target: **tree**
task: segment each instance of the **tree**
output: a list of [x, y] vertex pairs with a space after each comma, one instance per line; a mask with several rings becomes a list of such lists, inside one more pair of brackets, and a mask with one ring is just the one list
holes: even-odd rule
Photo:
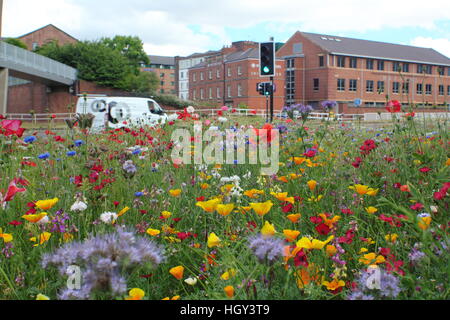
[[121, 89], [124, 89], [124, 80], [130, 72], [128, 60], [122, 55], [116, 51], [109, 48], [100, 42], [93, 42], [86, 41], [73, 44], [67, 44], [61, 47], [55, 42], [48, 43], [37, 50], [37, 53], [43, 55], [60, 62], [78, 69], [78, 77], [84, 80], [91, 81], [103, 86], [108, 86]]
[[27, 50], [28, 49], [27, 45], [20, 40], [21, 39], [13, 38], [8, 38], [3, 41], [14, 46], [16, 46], [23, 49]]
[[140, 67], [143, 65], [149, 64], [150, 62], [149, 58], [144, 49], [142, 40], [136, 36], [116, 36], [113, 38], [103, 38], [99, 41], [106, 46], [118, 52], [128, 60], [131, 71], [137, 76], [140, 71]]
[[130, 92], [144, 94], [153, 94], [159, 86], [159, 80], [156, 74], [152, 72], [141, 72], [136, 76], [135, 74], [131, 73], [126, 76], [123, 83], [121, 87]]

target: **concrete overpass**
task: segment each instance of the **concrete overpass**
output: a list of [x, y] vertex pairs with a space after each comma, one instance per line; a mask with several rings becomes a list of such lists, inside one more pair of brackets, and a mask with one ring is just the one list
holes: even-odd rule
[[8, 77], [11, 76], [31, 81], [44, 83], [50, 86], [72, 86], [77, 79], [77, 70], [73, 68], [48, 58], [20, 48], [0, 41], [0, 114], [6, 114], [7, 108], [8, 84]]

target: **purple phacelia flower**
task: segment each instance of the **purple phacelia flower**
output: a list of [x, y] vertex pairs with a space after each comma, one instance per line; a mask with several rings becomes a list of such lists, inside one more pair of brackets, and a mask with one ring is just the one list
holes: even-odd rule
[[248, 247], [250, 248], [261, 263], [266, 263], [271, 264], [283, 256], [284, 250], [284, 241], [274, 238], [268, 238], [261, 235], [257, 235], [248, 239], [249, 244]]

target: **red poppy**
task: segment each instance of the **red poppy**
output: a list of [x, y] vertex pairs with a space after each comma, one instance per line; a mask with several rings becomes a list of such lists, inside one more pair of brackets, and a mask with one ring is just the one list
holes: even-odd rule
[[24, 223], [15, 220], [8, 223], [8, 224], [16, 227], [21, 225]]
[[4, 202], [8, 202], [12, 200], [14, 200], [13, 199], [17, 193], [21, 192], [25, 192], [26, 190], [25, 188], [21, 188], [17, 187], [17, 185], [18, 183], [24, 185], [24, 183], [29, 184], [24, 180], [23, 180], [16, 178], [9, 184], [8, 189], [5, 196], [3, 200]]
[[320, 235], [324, 235], [324, 236], [328, 235], [331, 231], [331, 230], [327, 225], [322, 223], [323, 224], [319, 224], [316, 228], [316, 230]]
[[391, 102], [390, 100], [386, 106], [386, 110], [391, 113], [396, 113], [401, 112], [401, 108], [402, 106], [400, 102], [396, 100], [392, 100]]

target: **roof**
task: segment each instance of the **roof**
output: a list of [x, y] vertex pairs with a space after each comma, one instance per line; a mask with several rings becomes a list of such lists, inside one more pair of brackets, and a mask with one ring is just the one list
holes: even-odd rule
[[175, 64], [175, 57], [163, 56], [149, 55], [150, 63], [151, 64], [165, 65], [174, 66]]
[[239, 60], [252, 59], [259, 59], [259, 49], [254, 48], [250, 48], [248, 49], [243, 51], [239, 51], [228, 54], [225, 58], [225, 62], [230, 62]]
[[48, 27], [52, 27], [63, 33], [77, 41], [79, 40], [77, 39], [66, 32], [64, 31], [52, 24], [48, 24], [48, 25], [42, 27], [28, 33], [18, 37], [16, 38], [20, 39], [38, 31], [39, 31]]
[[444, 55], [431, 48], [425, 48], [412, 46], [365, 40], [344, 37], [310, 33], [304, 32], [299, 33], [326, 51], [333, 54], [339, 54], [371, 58], [380, 58], [388, 60], [405, 61], [419, 63], [427, 63], [439, 65], [450, 65], [450, 59]]

